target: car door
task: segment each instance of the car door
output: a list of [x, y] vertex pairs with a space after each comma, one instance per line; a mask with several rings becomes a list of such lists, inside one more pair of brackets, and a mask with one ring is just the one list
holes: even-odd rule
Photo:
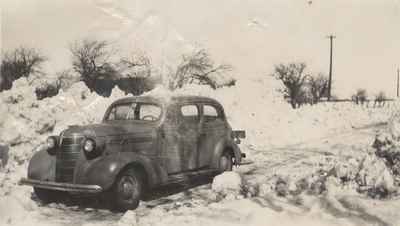
[[163, 136], [166, 136], [163, 140], [162, 155], [169, 175], [170, 174], [174, 174], [191, 170], [196, 169], [198, 165], [198, 143], [200, 116], [200, 109], [198, 105], [189, 103], [187, 104], [178, 104], [171, 106], [167, 116], [165, 124], [163, 126]]
[[157, 154], [157, 133], [156, 122], [160, 119], [162, 111], [161, 107], [155, 104], [149, 103], [132, 103], [132, 109], [127, 115], [127, 119], [123, 125], [121, 126], [125, 128], [124, 142], [124, 146], [126, 151], [133, 151], [141, 155], [154, 156]]
[[182, 168], [187, 171], [192, 170], [198, 168], [198, 146], [199, 140], [200, 118], [200, 106], [191, 102], [190, 104], [185, 104], [181, 105], [180, 110], [181, 115], [179, 124], [178, 128], [178, 132], [180, 136], [181, 145], [180, 147], [184, 157], [182, 163]]
[[199, 143], [199, 168], [207, 168], [211, 164], [214, 151], [219, 140], [223, 139], [226, 134], [226, 124], [224, 119], [224, 115], [221, 107], [211, 103], [203, 103], [202, 106], [201, 123]]

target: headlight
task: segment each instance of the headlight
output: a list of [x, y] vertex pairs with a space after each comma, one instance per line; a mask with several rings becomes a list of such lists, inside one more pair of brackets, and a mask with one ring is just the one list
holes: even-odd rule
[[54, 149], [56, 147], [57, 143], [57, 139], [54, 137], [48, 137], [46, 141], [47, 150], [48, 149]]
[[88, 153], [89, 153], [95, 150], [96, 146], [96, 144], [94, 140], [90, 139], [86, 139], [84, 142], [83, 148], [85, 152], [86, 151]]
[[46, 147], [47, 151], [50, 155], [54, 155], [57, 149], [58, 139], [59, 138], [55, 136], [51, 136], [47, 138], [46, 143]]

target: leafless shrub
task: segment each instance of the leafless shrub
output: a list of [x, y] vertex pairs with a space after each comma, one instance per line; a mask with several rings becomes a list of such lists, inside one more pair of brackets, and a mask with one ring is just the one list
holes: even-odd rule
[[285, 88], [282, 91], [286, 97], [290, 99], [290, 102], [293, 108], [299, 107], [299, 100], [301, 100], [304, 95], [304, 85], [306, 84], [306, 80], [310, 75], [305, 74], [306, 64], [304, 63], [290, 63], [288, 64], [283, 64], [275, 65], [273, 76], [282, 82]]
[[39, 50], [22, 46], [13, 50], [3, 53], [2, 54], [0, 81], [0, 91], [6, 90], [11, 88], [14, 81], [22, 77], [27, 77], [34, 75], [42, 75], [41, 67], [42, 63], [48, 59], [43, 55], [41, 54]]
[[58, 79], [54, 81], [50, 82], [45, 82], [41, 84], [37, 87], [35, 89], [36, 96], [38, 100], [41, 100], [48, 97], [56, 96], [61, 88], [61, 85]]
[[171, 79], [169, 83], [169, 88], [173, 90], [178, 88], [182, 88], [186, 84], [190, 84], [195, 83], [203, 85], [207, 85], [214, 89], [218, 88], [220, 86], [230, 86], [235, 84], [235, 81], [231, 79], [231, 80], [224, 84], [219, 85], [213, 77], [214, 76], [222, 75], [232, 70], [232, 66], [227, 64], [216, 65], [209, 55], [205, 49], [199, 49], [188, 55], [183, 55], [182, 60], [175, 73], [171, 74]]
[[70, 50], [72, 54], [72, 60], [73, 70], [79, 74], [82, 81], [84, 81], [90, 90], [104, 96], [109, 96], [112, 90], [116, 85], [126, 93], [131, 93], [135, 95], [138, 95], [153, 88], [154, 86], [154, 81], [150, 79], [152, 69], [151, 60], [146, 54], [139, 52], [132, 53], [129, 57], [121, 58], [117, 55], [115, 49], [107, 41], [89, 40], [86, 39], [77, 41], [70, 46]]
[[320, 73], [315, 77], [310, 77], [309, 81], [310, 91], [312, 98], [313, 103], [318, 103], [323, 96], [324, 98], [327, 94], [329, 82], [328, 78], [324, 75], [324, 74]]
[[62, 90], [66, 90], [71, 87], [74, 83], [79, 82], [80, 80], [79, 74], [78, 74], [70, 69], [65, 69], [67, 70], [63, 70], [56, 73], [56, 78]]
[[83, 80], [87, 86], [91, 91], [95, 91], [99, 94], [105, 96], [109, 96], [113, 87], [116, 85], [109, 82], [115, 79], [117, 72], [116, 66], [112, 63], [112, 59], [115, 55], [115, 51], [111, 47], [111, 46], [107, 41], [103, 41], [84, 39], [85, 40], [76, 41], [70, 45], [70, 51], [72, 54], [72, 65], [74, 71], [80, 74], [82, 82]]
[[120, 77], [117, 82], [118, 87], [126, 93], [131, 93], [135, 95], [139, 95], [154, 88], [155, 84], [158, 82], [152, 74], [153, 68], [150, 57], [148, 57], [144, 52], [136, 51], [131, 53], [129, 57], [123, 58], [120, 60], [119, 67], [119, 71]]
[[356, 93], [353, 95], [352, 96], [352, 101], [356, 103], [357, 105], [359, 104], [363, 105], [365, 105], [363, 104], [367, 102], [367, 91], [364, 89], [357, 89]]
[[385, 105], [385, 102], [387, 98], [385, 92], [381, 91], [375, 96], [374, 105], [374, 107], [379, 106], [377, 107], [381, 107]]

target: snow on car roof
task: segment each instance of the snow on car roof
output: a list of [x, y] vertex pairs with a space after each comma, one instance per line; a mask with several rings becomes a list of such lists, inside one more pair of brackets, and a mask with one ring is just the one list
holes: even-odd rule
[[219, 102], [212, 98], [200, 96], [190, 95], [175, 95], [164, 97], [160, 96], [146, 95], [144, 96], [128, 97], [116, 100], [113, 104], [119, 104], [133, 102], [146, 102], [150, 103], [167, 104], [172, 101], [177, 102], [207, 102], [212, 103], [219, 104]]

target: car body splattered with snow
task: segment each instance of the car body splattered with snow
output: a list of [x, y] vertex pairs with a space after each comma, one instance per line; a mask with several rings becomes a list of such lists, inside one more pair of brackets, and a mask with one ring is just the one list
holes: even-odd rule
[[245, 137], [244, 131], [233, 131], [227, 120], [222, 106], [214, 99], [196, 96], [176, 96], [167, 98], [147, 96], [118, 99], [109, 106], [101, 123], [82, 126], [71, 126], [59, 135], [49, 137], [46, 144], [46, 150], [39, 151], [32, 157], [28, 169], [28, 178], [21, 179], [20, 184], [33, 186], [36, 194], [39, 199], [51, 201], [61, 192], [66, 192], [78, 194], [111, 194], [118, 209], [132, 209], [136, 208], [144, 192], [150, 189], [164, 185], [182, 182], [199, 175], [215, 175], [221, 172], [232, 170], [233, 165], [240, 165], [245, 154], [241, 152], [238, 146], [240, 139]]

